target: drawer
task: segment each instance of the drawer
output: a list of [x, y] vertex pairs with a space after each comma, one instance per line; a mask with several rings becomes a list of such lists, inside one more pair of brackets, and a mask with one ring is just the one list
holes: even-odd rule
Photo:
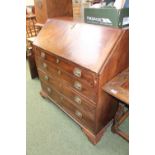
[[[82, 95], [85, 96], [94, 102], [97, 102], [97, 97], [96, 99], [97, 93], [97, 86], [93, 88], [91, 87], [81, 80], [68, 74], [61, 69], [63, 68], [60, 68], [55, 65], [50, 63], [45, 60], [42, 60], [36, 59], [36, 61], [38, 68], [44, 71], [48, 75], [54, 79], [58, 79], [66, 85], [67, 85], [73, 89], [78, 92]], [[56, 84], [55, 82], [54, 84]]]
[[95, 104], [96, 104], [97, 100], [97, 88], [91, 88], [86, 85], [81, 81], [77, 80], [74, 78], [72, 78], [72, 77], [62, 73], [62, 76], [61, 74], [63, 81], [62, 79], [63, 85], [67, 85], [66, 86], [71, 88], [69, 89], [72, 89], [76, 92], [80, 94], [80, 95], [89, 99]]
[[97, 106], [93, 103], [87, 100], [78, 93], [74, 91], [74, 90], [69, 87], [65, 85], [63, 85], [63, 87], [62, 91], [63, 95], [70, 99], [76, 107], [84, 111], [85, 111], [89, 112], [87, 113], [91, 115], [91, 111], [93, 111], [96, 107]]
[[44, 92], [46, 92], [49, 98], [53, 100], [52, 101], [60, 106], [64, 111], [70, 115], [77, 121], [81, 124], [91, 129], [92, 131], [94, 128], [95, 114], [95, 110], [92, 110], [91, 112], [91, 116], [89, 115], [87, 111], [81, 110], [74, 105], [71, 100], [65, 97], [65, 96], [58, 92], [47, 84], [43, 82], [41, 82], [41, 85]]
[[60, 68], [59, 70], [59, 67], [55, 66], [57, 65], [52, 64], [49, 62], [45, 60], [40, 60], [42, 59], [38, 58], [37, 57], [36, 62], [38, 69], [39, 69], [46, 73], [52, 77], [54, 77], [58, 79], [61, 79], [62, 72]]
[[47, 60], [49, 62], [58, 66], [68, 73], [75, 77], [79, 78], [80, 79], [84, 82], [88, 84], [91, 87], [93, 87], [97, 85], [98, 84], [97, 75], [94, 73], [90, 71], [79, 66], [78, 65], [68, 61], [55, 55], [50, 54], [46, 53], [46, 51], [41, 49], [37, 47], [36, 50], [36, 56], [37, 56], [43, 60]]
[[44, 92], [47, 93], [48, 96], [57, 104], [61, 106], [61, 100], [60, 95], [57, 91], [53, 89], [47, 84], [43, 82], [41, 82], [41, 85]]
[[92, 111], [91, 116], [90, 118], [89, 114], [85, 111], [83, 111], [79, 109], [75, 106], [74, 105], [70, 100], [65, 97], [62, 97], [62, 101], [61, 105], [64, 110], [69, 114], [77, 121], [81, 124], [85, 126], [86, 126], [92, 130], [94, 129], [95, 113], [95, 111]]
[[52, 77], [54, 76], [50, 76], [46, 73], [38, 69], [38, 72], [40, 80], [46, 84], [52, 86], [52, 87], [60, 92], [62, 91], [62, 84], [60, 80], [57, 78]]

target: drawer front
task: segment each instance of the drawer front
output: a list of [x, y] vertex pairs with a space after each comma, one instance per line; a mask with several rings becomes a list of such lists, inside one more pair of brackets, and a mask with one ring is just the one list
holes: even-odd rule
[[61, 81], [57, 78], [53, 78], [53, 77], [48, 75], [47, 73], [43, 72], [42, 71], [38, 69], [39, 77], [41, 81], [48, 85], [52, 86], [52, 87], [60, 92], [62, 91], [62, 85]]
[[72, 77], [65, 74], [63, 74], [62, 77], [63, 81], [63, 85], [65, 85], [69, 87], [74, 90], [74, 91], [78, 93], [82, 96], [88, 98], [93, 101], [95, 105], [97, 101], [97, 92], [95, 87], [94, 89], [89, 87], [82, 82], [73, 78]]
[[62, 108], [63, 108], [63, 110], [73, 117], [73, 118], [81, 124], [89, 128], [93, 131], [94, 127], [95, 115], [95, 111], [91, 111], [91, 118], [88, 113], [89, 112], [86, 112], [78, 108], [72, 103], [70, 99], [68, 99], [64, 96], [51, 87], [47, 84], [43, 82], [41, 82], [42, 88], [48, 95], [50, 99], [51, 99]]
[[43, 60], [47, 60], [47, 61], [56, 65], [63, 69], [65, 71], [73, 76], [78, 78], [89, 85], [91, 87], [97, 86], [98, 82], [96, 79], [96, 74], [77, 65], [71, 62], [69, 62], [66, 60], [55, 55], [50, 55], [43, 50], [39, 48], [36, 48], [36, 56], [40, 57]]
[[37, 57], [36, 60], [37, 67], [41, 70], [45, 72], [49, 75], [54, 78], [55, 77], [57, 79], [62, 79], [62, 73], [63, 75], [62, 70], [63, 69], [59, 69], [59, 67], [55, 66], [57, 65], [52, 64], [45, 60], [41, 60], [41, 59]]
[[93, 88], [88, 85], [81, 80], [68, 74], [62, 70], [62, 69], [55, 65], [50, 63], [49, 62], [45, 60], [41, 60], [37, 57], [36, 61], [38, 68], [42, 70], [48, 74], [46, 75], [50, 75], [48, 76], [55, 78], [53, 79], [58, 79], [66, 85], [67, 85], [73, 89], [81, 94], [81, 95], [86, 96], [91, 100], [96, 103], [97, 101], [97, 87], [95, 87]]
[[54, 64], [58, 64], [59, 62], [57, 61], [60, 61], [56, 58], [59, 58], [54, 55], [51, 55], [49, 54], [44, 50], [37, 47], [36, 46], [35, 55], [43, 60], [46, 60]]
[[81, 124], [84, 124], [82, 125], [86, 126], [92, 130], [94, 129], [95, 114], [96, 113], [92, 111], [92, 117], [90, 118], [87, 112], [85, 112], [79, 109], [75, 106], [74, 105], [70, 100], [65, 97], [63, 97], [62, 100], [61, 106], [62, 106], [64, 110], [68, 113]]
[[63, 85], [62, 93], [65, 95], [63, 96], [65, 96], [71, 100], [76, 107], [84, 111], [85, 111], [89, 112], [87, 113], [91, 115], [91, 111], [92, 111], [96, 108], [96, 104], [95, 106], [94, 103], [91, 102], [82, 97], [79, 93], [75, 92], [74, 90], [69, 87], [65, 85]]
[[47, 93], [48, 96], [56, 103], [61, 106], [61, 98], [59, 93], [53, 89], [47, 84], [43, 82], [41, 82], [41, 85], [44, 92]]

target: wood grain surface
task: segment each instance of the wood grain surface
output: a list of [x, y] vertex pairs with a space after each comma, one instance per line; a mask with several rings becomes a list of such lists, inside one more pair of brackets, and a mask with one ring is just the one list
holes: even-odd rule
[[48, 22], [42, 29], [34, 43], [34, 45], [38, 46], [43, 49], [51, 53], [55, 54], [59, 56], [82, 66], [98, 74], [100, 70], [107, 57], [110, 53], [113, 47], [119, 38], [123, 30], [110, 28], [99, 26], [91, 25], [83, 23], [75, 22], [67, 20], [57, 19], [52, 19], [48, 21]]

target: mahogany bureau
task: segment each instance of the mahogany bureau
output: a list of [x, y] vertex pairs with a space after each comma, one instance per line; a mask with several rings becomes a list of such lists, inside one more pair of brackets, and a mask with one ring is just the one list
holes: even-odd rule
[[35, 58], [41, 83], [42, 89], [40, 94], [44, 97], [50, 99], [54, 103], [80, 125], [82, 129], [92, 143], [95, 144], [100, 140], [107, 126], [113, 119], [118, 106], [116, 100], [102, 90], [102, 86], [120, 72], [128, 67], [128, 29], [116, 29], [82, 23], [63, 18], [54, 18], [49, 20], [48, 20], [33, 43], [33, 47], [35, 51]]

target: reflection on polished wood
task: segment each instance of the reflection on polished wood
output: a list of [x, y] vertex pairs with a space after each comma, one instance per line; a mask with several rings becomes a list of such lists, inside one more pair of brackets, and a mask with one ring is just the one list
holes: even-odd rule
[[120, 100], [126, 103], [127, 104], [129, 104], [129, 70], [127, 67], [127, 69], [123, 71], [123, 72], [119, 74], [113, 79], [104, 86], [103, 89], [108, 93]]
[[43, 29], [39, 34], [36, 40], [35, 41], [35, 45], [36, 45], [47, 51], [57, 55], [75, 63], [80, 64], [84, 67], [91, 70], [96, 73], [99, 73], [102, 65], [104, 65], [106, 59], [111, 52], [114, 45], [121, 36], [124, 31], [120, 29], [116, 29], [98, 26], [86, 24], [84, 23], [73, 22], [71, 18], [67, 18], [67, 20], [63, 20], [57, 19], [53, 19], [49, 20], [45, 27], [43, 27]]

